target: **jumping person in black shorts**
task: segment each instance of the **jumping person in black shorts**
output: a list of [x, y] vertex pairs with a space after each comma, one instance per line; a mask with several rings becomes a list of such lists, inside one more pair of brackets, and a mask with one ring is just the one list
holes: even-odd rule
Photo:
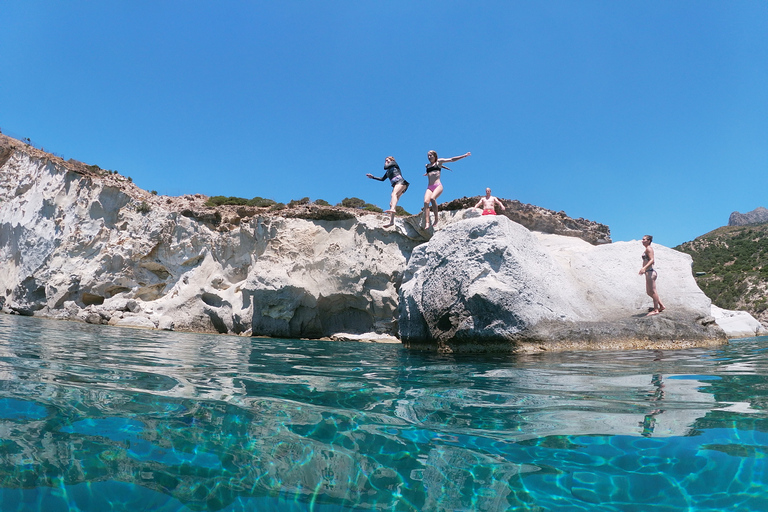
[[386, 171], [384, 176], [378, 178], [369, 173], [365, 176], [379, 181], [383, 181], [389, 177], [392, 187], [390, 208], [385, 212], [390, 214], [390, 222], [382, 227], [389, 227], [394, 225], [394, 219], [396, 211], [396, 206], [399, 199], [408, 188], [410, 184], [403, 177], [398, 164], [392, 156], [388, 156], [385, 160], [384, 170]]

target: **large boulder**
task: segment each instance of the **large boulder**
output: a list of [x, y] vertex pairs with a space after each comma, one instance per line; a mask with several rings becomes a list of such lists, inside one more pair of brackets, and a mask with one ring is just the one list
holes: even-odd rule
[[768, 334], [768, 330], [757, 320], [747, 312], [743, 311], [732, 311], [723, 309], [713, 305], [712, 308], [712, 315], [715, 319], [718, 325], [725, 331], [729, 338], [739, 338], [757, 336], [762, 336]]
[[579, 348], [677, 347], [725, 343], [727, 337], [710, 315], [711, 302], [698, 288], [692, 276], [690, 256], [655, 244], [659, 293], [667, 309], [661, 315], [646, 317], [651, 301], [645, 293], [644, 277], [638, 274], [643, 248], [639, 242], [623, 242], [594, 246], [578, 238], [532, 232], [502, 216], [471, 218], [454, 223], [438, 231], [429, 242], [416, 248], [407, 266], [400, 292], [400, 338], [407, 347], [445, 352], [468, 351], [527, 351]]

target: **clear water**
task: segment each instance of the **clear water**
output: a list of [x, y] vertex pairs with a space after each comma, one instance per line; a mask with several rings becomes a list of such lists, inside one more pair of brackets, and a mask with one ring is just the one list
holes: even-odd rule
[[740, 339], [721, 349], [547, 354], [533, 356], [453, 357], [409, 353], [396, 345], [245, 338], [131, 330], [0, 315], [0, 510], [5, 511], [248, 511], [416, 510], [763, 511], [768, 510], [768, 338]]

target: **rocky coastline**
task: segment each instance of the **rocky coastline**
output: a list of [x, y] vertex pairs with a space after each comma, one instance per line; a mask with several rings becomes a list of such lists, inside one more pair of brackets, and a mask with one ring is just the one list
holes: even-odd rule
[[[488, 222], [467, 206], [477, 198], [465, 198], [441, 205], [441, 226], [435, 233], [421, 230], [416, 217], [398, 218], [394, 229], [383, 229], [381, 215], [363, 210], [305, 204], [279, 210], [244, 206], [207, 207], [203, 194], [169, 197], [149, 193], [119, 174], [71, 160], [67, 161], [0, 134], [0, 282], [0, 305], [4, 312], [99, 324], [198, 332], [279, 337], [393, 341], [400, 338], [407, 347], [446, 351], [469, 350], [551, 350], [561, 348], [599, 348], [604, 345], [647, 346], [652, 341], [674, 345], [723, 343], [727, 337], [708, 313], [710, 305], [698, 288], [679, 298], [682, 313], [643, 323], [633, 318], [622, 324], [615, 314], [594, 306], [593, 287], [564, 271], [561, 262], [585, 252], [610, 253], [627, 243], [611, 243], [609, 229], [605, 225], [505, 199], [506, 214]], [[553, 293], [541, 295], [541, 307], [552, 312], [549, 316], [516, 309], [524, 303], [509, 300], [513, 284], [496, 287], [501, 298], [496, 309], [478, 313], [466, 310], [468, 316], [497, 315], [496, 332], [491, 338], [476, 337], [483, 329], [427, 331], [421, 339], [413, 326], [436, 312], [426, 313], [413, 284], [436, 272], [423, 266], [439, 246], [476, 252], [492, 269], [504, 267], [513, 279], [529, 279], [528, 289], [557, 290], [563, 283], [580, 290], [574, 305]], [[619, 273], [614, 287], [637, 290], [623, 305], [630, 318], [643, 300], [641, 283]], [[520, 271], [536, 260], [560, 269], [562, 284], [552, 280], [552, 274]], [[680, 261], [673, 278], [690, 279], [690, 261]], [[458, 260], [443, 264], [470, 273]], [[510, 321], [512, 317], [526, 317], [525, 328]], [[427, 326], [440, 325], [440, 319], [426, 319]], [[645, 324], [652, 324], [658, 333], [654, 338]], [[637, 247], [625, 251], [637, 260]], [[458, 342], [472, 337], [476, 344]], [[528, 246], [514, 248], [523, 239]]]

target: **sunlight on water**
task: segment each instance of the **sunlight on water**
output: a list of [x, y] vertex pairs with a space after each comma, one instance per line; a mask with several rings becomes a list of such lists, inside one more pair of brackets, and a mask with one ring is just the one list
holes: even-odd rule
[[675, 511], [768, 510], [768, 362], [768, 337], [737, 340], [719, 349], [570, 353], [517, 356], [442, 356], [408, 353], [399, 346], [185, 334], [112, 328], [1, 315], [0, 320], [0, 511], [167, 511], [504, 510]]

